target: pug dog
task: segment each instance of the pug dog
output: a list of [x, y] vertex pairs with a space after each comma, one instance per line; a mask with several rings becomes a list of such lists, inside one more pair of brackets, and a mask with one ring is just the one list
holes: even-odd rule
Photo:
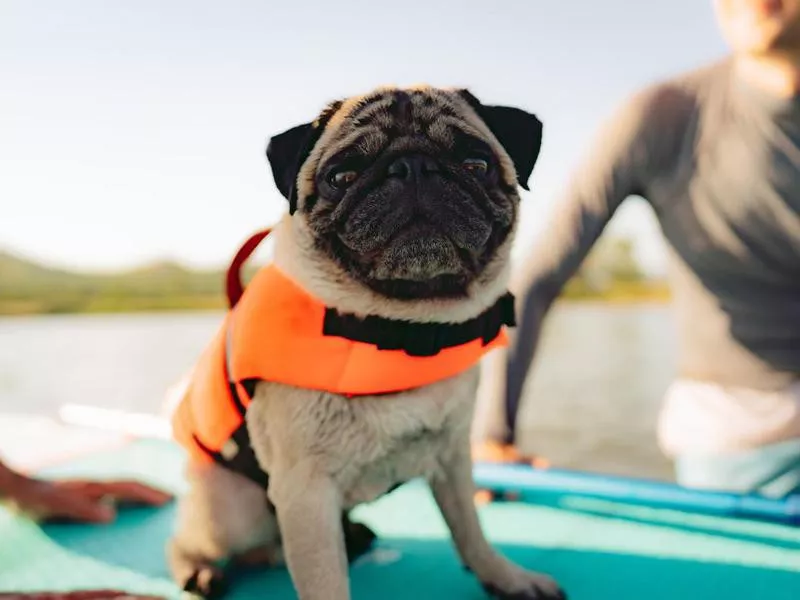
[[[423, 86], [408, 88], [383, 87], [364, 95], [333, 102], [313, 121], [290, 129], [270, 139], [266, 153], [275, 182], [290, 209], [275, 231], [273, 263], [328, 306], [346, 314], [420, 323], [461, 323], [477, 318], [507, 294], [510, 252], [518, 218], [519, 187], [526, 188], [541, 147], [542, 125], [537, 116], [516, 107], [485, 105], [467, 90]], [[188, 465], [189, 492], [181, 498], [176, 529], [168, 548], [171, 571], [178, 584], [204, 596], [214, 592], [222, 579], [218, 561], [233, 557], [287, 566], [300, 600], [349, 600], [348, 557], [354, 529], [346, 516], [349, 510], [417, 477], [426, 479], [450, 531], [458, 557], [491, 596], [506, 599], [565, 599], [555, 580], [511, 563], [489, 546], [476, 514], [469, 434], [480, 368], [477, 364], [463, 373], [419, 388], [376, 396], [349, 397], [265, 381], [256, 382], [245, 418], [249, 442], [260, 467], [268, 476], [267, 489], [220, 465]]]

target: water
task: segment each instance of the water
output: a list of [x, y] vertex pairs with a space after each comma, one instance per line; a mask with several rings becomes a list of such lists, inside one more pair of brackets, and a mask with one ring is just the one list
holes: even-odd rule
[[[618, 474], [671, 478], [671, 466], [661, 455], [655, 443], [655, 423], [661, 400], [674, 370], [674, 336], [667, 308], [656, 306], [616, 307], [598, 304], [565, 304], [557, 306], [548, 318], [519, 423], [520, 446], [548, 457], [555, 465]], [[79, 403], [140, 412], [159, 413], [165, 388], [172, 384], [193, 362], [220, 324], [221, 313], [171, 313], [165, 314], [94, 316], [43, 316], [0, 319], [0, 412], [52, 414], [64, 403]]]
[[664, 393], [674, 376], [676, 340], [670, 310], [663, 306], [611, 306], [599, 304], [559, 305], [549, 316], [525, 392], [525, 398], [518, 426], [519, 443], [525, 450], [540, 453], [559, 466], [626, 475], [673, 479], [672, 467], [657, 447], [655, 436], [656, 421]]

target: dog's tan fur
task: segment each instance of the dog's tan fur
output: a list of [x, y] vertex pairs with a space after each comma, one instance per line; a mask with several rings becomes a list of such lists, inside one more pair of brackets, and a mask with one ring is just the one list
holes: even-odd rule
[[[257, 552], [269, 562], [279, 562], [282, 552], [301, 600], [348, 600], [350, 592], [341, 521], [341, 511], [380, 496], [396, 483], [419, 477], [427, 479], [452, 534], [458, 553], [480, 581], [506, 594], [557, 589], [549, 578], [519, 568], [497, 554], [483, 538], [474, 506], [469, 437], [478, 378], [477, 367], [458, 376], [426, 387], [388, 396], [352, 398], [265, 382], [259, 383], [247, 414], [248, 431], [259, 462], [270, 477], [268, 495], [280, 518], [280, 532], [267, 506], [264, 490], [242, 477], [216, 466], [190, 467], [191, 492], [182, 499], [176, 533], [168, 548], [173, 575], [180, 583], [199, 570], [208, 577], [215, 559]], [[414, 302], [387, 299], [359, 284], [316, 249], [302, 212], [282, 220], [275, 233], [274, 263], [327, 305], [350, 313], [426, 321], [461, 321], [477, 316], [506, 291], [511, 237], [463, 298]], [[311, 193], [314, 172], [322, 154], [330, 151], [342, 115], [365, 100], [353, 99], [339, 108], [299, 174], [300, 199]], [[430, 92], [437, 101], [455, 105], [467, 123], [492, 143], [501, 160], [504, 178], [513, 181], [515, 176], [509, 157], [471, 110], [439, 90]]]

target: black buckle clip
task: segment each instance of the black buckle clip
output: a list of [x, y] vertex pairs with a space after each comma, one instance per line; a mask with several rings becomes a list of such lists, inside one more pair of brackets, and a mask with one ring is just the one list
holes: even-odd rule
[[435, 325], [428, 323], [409, 328], [404, 346], [407, 353], [412, 356], [425, 357], [433, 356], [437, 354], [443, 349], [444, 345], [440, 328]]

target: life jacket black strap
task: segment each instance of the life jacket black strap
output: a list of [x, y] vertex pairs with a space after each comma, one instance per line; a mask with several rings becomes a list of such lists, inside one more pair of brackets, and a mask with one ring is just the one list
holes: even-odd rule
[[268, 475], [261, 469], [251, 445], [246, 423], [242, 422], [232, 435], [219, 451], [212, 450], [206, 446], [195, 436], [195, 441], [205, 453], [218, 464], [248, 478], [266, 490], [268, 485], [269, 479]]
[[[225, 351], [225, 359], [222, 365], [222, 375], [228, 383], [229, 399], [241, 420], [239, 425], [230, 437], [219, 450], [213, 450], [205, 446], [195, 435], [195, 441], [201, 449], [217, 463], [233, 471], [250, 479], [260, 486], [266, 489], [269, 479], [267, 474], [260, 467], [251, 444], [245, 418], [246, 408], [236, 383], [231, 380], [230, 371], [230, 334], [231, 328], [229, 323]], [[249, 380], [242, 382], [242, 387], [252, 400], [256, 381]]]
[[496, 338], [504, 325], [515, 326], [514, 296], [510, 293], [506, 293], [491, 307], [475, 318], [461, 323], [424, 323], [391, 319], [375, 316], [361, 318], [351, 314], [341, 313], [331, 307], [326, 309], [323, 327], [323, 335], [343, 337], [352, 340], [375, 345], [382, 350], [402, 350], [412, 356], [434, 356], [445, 348], [457, 346], [479, 339], [486, 345]]

